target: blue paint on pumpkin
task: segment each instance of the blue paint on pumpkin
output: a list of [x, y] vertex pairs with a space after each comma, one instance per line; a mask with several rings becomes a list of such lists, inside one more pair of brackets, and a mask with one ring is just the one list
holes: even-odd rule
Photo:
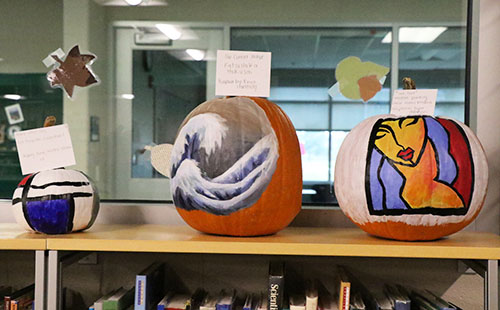
[[33, 228], [37, 231], [49, 234], [60, 234], [68, 232], [68, 223], [70, 211], [70, 201], [66, 199], [58, 199], [54, 200], [32, 201], [26, 202], [27, 211], [29, 220]]

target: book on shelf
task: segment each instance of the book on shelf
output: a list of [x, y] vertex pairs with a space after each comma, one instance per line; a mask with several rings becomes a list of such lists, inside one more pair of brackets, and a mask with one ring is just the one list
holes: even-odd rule
[[34, 301], [33, 297], [28, 297], [30, 298], [12, 300], [11, 303], [11, 310], [32, 310]]
[[167, 292], [167, 293], [160, 301], [157, 305], [157, 310], [164, 310], [168, 303], [172, 297], [173, 296], [173, 292]]
[[[345, 302], [343, 305], [341, 302], [341, 297], [339, 297], [339, 309], [361, 310], [366, 309], [376, 309], [380, 307], [380, 303], [386, 304], [385, 300], [387, 299], [383, 290], [383, 286], [380, 285], [380, 280], [374, 282], [373, 278], [366, 275], [361, 276], [354, 273], [349, 269], [343, 266], [339, 266], [339, 285], [340, 287], [339, 294], [344, 294]], [[377, 301], [374, 296], [377, 296], [379, 300], [379, 304], [377, 307]]]
[[360, 293], [362, 292], [357, 290], [353, 292], [352, 293], [350, 297], [350, 310], [365, 310], [366, 308], [365, 302], [364, 302], [362, 293]]
[[256, 310], [257, 306], [259, 300], [258, 295], [254, 294], [247, 294], [244, 300], [242, 309], [245, 310]]
[[340, 310], [349, 310], [350, 306], [351, 286], [351, 282], [347, 273], [346, 269], [342, 266], [337, 266], [337, 278], [338, 300], [338, 306]]
[[135, 288], [125, 289], [126, 288], [121, 288], [116, 291], [103, 302], [103, 310], [124, 310], [131, 306], [134, 302], [134, 296]]
[[271, 261], [269, 265], [268, 280], [268, 300], [267, 304], [268, 310], [282, 310], [285, 290], [285, 271], [284, 262], [280, 261]]
[[30, 307], [33, 303], [34, 297], [34, 293], [35, 285], [31, 284], [9, 294], [4, 296], [4, 309], [11, 310], [11, 305], [20, 310]]
[[136, 275], [134, 301], [134, 310], [149, 310], [155, 307], [163, 296], [164, 290], [164, 263], [156, 262], [150, 265], [145, 269]]
[[217, 299], [215, 296], [208, 294], [207, 294], [200, 305], [200, 310], [214, 310], [216, 309], [216, 305]]
[[190, 309], [191, 301], [191, 296], [187, 294], [183, 294], [167, 293], [163, 298], [158, 304], [156, 309], [159, 310], [188, 310]]
[[95, 310], [104, 310], [103, 305], [104, 307], [104, 301], [106, 300], [114, 294], [117, 290], [118, 289], [115, 289], [111, 291], [97, 299], [89, 309], [92, 307]]
[[376, 310], [394, 310], [393, 303], [385, 293], [386, 292], [380, 291], [373, 294], [374, 307], [372, 307]]
[[245, 297], [242, 309], [245, 310], [253, 310], [252, 307], [252, 296], [251, 294], [247, 294]]
[[314, 280], [308, 280], [306, 284], [305, 297], [305, 309], [308, 310], [317, 310], [318, 308], [318, 285], [316, 281]]
[[190, 310], [199, 310], [202, 303], [207, 295], [207, 293], [204, 289], [200, 288], [198, 288], [191, 296], [190, 306]]
[[234, 290], [230, 292], [226, 292], [225, 290], [221, 290], [218, 296], [216, 304], [216, 310], [232, 310], [236, 299], [236, 291]]
[[411, 310], [411, 300], [407, 291], [404, 287], [400, 285], [396, 285], [386, 284], [384, 288], [384, 291], [391, 302], [393, 306], [394, 310]]

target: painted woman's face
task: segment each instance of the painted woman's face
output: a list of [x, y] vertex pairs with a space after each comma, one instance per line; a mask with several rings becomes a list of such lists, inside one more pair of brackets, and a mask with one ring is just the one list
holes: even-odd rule
[[376, 128], [375, 145], [386, 157], [396, 163], [412, 166], [416, 165], [424, 144], [426, 133], [424, 121], [422, 117], [408, 117], [384, 121]]

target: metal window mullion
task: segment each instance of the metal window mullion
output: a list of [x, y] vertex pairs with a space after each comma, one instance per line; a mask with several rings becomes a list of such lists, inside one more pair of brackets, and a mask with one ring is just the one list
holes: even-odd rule
[[398, 89], [399, 79], [399, 30], [400, 26], [398, 24], [394, 24], [392, 28], [392, 33], [391, 56], [391, 95], [389, 99], [390, 104], [392, 104], [392, 96], [394, 91]]
[[330, 183], [334, 180], [332, 180], [331, 170], [332, 162], [332, 133], [333, 128], [332, 123], [332, 119], [333, 119], [332, 115], [333, 111], [333, 100], [329, 95], [328, 97], [328, 183], [332, 184]]

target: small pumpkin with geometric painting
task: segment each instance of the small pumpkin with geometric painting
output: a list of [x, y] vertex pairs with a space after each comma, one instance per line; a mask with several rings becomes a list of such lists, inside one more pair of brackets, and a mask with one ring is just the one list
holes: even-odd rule
[[12, 206], [16, 222], [27, 230], [48, 234], [61, 234], [84, 230], [90, 228], [94, 223], [97, 217], [99, 209], [99, 195], [97, 189], [92, 180], [80, 171], [63, 168], [43, 171], [26, 176], [15, 189], [12, 201]]
[[[98, 215], [100, 199], [97, 188], [91, 179], [82, 172], [70, 169], [58, 168], [60, 169], [45, 170], [25, 176], [14, 191], [12, 202], [12, 208], [16, 222], [26, 230], [49, 234], [61, 234], [84, 230], [90, 228], [94, 223]], [[55, 117], [49, 116], [45, 119], [44, 127], [53, 126], [56, 122]]]

